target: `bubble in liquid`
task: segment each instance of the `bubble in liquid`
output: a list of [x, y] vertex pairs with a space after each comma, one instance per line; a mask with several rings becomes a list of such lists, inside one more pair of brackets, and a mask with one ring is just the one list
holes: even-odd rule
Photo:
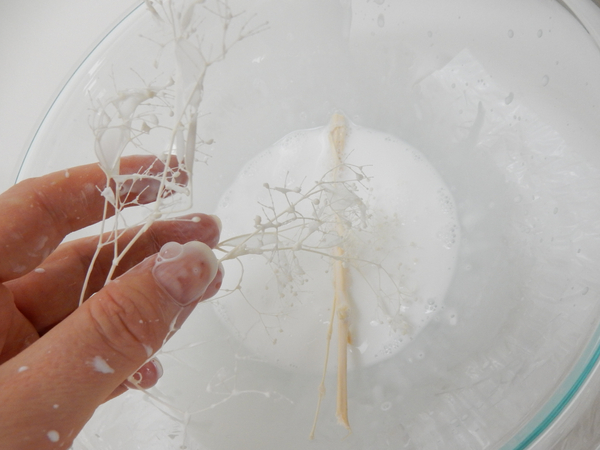
[[509, 38], [513, 38], [514, 34], [514, 31], [512, 30], [508, 30], [508, 34], [507, 32]]
[[457, 234], [457, 225], [453, 223], [449, 223], [438, 232], [437, 237], [441, 240], [443, 245], [448, 249], [452, 248], [456, 242]]
[[383, 403], [382, 403], [380, 408], [381, 408], [382, 411], [386, 411], [390, 410], [392, 405], [391, 402], [387, 401]]
[[378, 17], [377, 21], [377, 25], [382, 28], [385, 26], [385, 18], [383, 14], [380, 14]]
[[549, 77], [546, 75], [545, 74], [542, 78], [542, 86], [544, 86], [548, 85], [549, 81]]
[[440, 208], [444, 213], [449, 214], [453, 214], [455, 209], [452, 198], [449, 192], [444, 189], [439, 189], [438, 192], [439, 198]]
[[454, 311], [449, 311], [447, 314], [447, 320], [449, 324], [449, 325], [454, 326], [456, 325], [458, 321], [458, 317], [456, 312]]
[[436, 302], [432, 299], [431, 298], [428, 302], [428, 303], [425, 308], [425, 313], [428, 314], [435, 312], [437, 310], [437, 306]]

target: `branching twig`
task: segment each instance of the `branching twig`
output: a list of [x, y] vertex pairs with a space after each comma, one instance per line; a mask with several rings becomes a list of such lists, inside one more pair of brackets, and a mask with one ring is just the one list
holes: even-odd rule
[[[121, 260], [146, 230], [156, 221], [189, 209], [192, 203], [194, 163], [197, 153], [204, 142], [198, 135], [200, 111], [206, 74], [212, 65], [224, 59], [229, 51], [240, 41], [265, 29], [266, 24], [250, 25], [251, 18], [243, 22], [243, 13], [233, 14], [225, 0], [214, 0], [208, 2], [193, 0], [145, 0], [146, 7], [160, 25], [166, 37], [164, 41], [154, 40], [160, 48], [160, 55], [170, 45], [177, 64], [177, 71], [168, 82], [162, 84], [152, 83], [139, 88], [116, 89], [116, 94], [106, 100], [92, 99], [94, 114], [91, 125], [95, 138], [95, 151], [101, 167], [106, 175], [106, 187], [102, 193], [106, 201], [101, 228], [104, 233], [109, 209], [114, 209], [115, 220], [109, 239], [100, 238], [81, 291], [80, 304], [84, 301], [89, 281], [100, 251], [108, 245], [113, 245], [113, 258], [106, 282], [111, 280]], [[155, 155], [164, 163], [164, 169], [157, 174], [152, 166], [141, 173], [129, 175], [120, 173], [120, 161], [129, 148], [153, 154], [141, 138], [159, 131], [170, 133], [164, 154]], [[122, 213], [126, 207], [140, 204], [139, 194], [132, 199], [130, 193], [135, 192], [133, 184], [154, 180], [158, 185], [156, 201], [148, 208], [139, 230], [126, 246], [119, 248], [118, 238], [124, 229], [136, 224], [127, 224]], [[208, 14], [221, 23], [220, 50], [215, 54], [208, 47], [204, 38], [209, 26]], [[170, 125], [160, 124], [155, 111], [166, 108], [171, 118]], [[205, 15], [195, 14], [195, 9], [201, 9]], [[198, 36], [196, 46], [191, 43], [194, 36]]]

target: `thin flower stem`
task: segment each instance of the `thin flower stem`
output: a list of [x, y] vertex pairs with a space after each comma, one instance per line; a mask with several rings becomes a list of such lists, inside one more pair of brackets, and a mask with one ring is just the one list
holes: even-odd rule
[[[101, 223], [101, 227], [97, 245], [87, 270], [83, 285], [80, 294], [79, 303], [78, 307], [82, 305], [85, 299], [85, 295], [94, 266], [100, 252], [104, 245], [103, 238], [107, 216], [108, 216], [108, 207], [109, 203], [106, 198], [104, 202], [103, 214]], [[109, 184], [110, 180], [107, 176], [107, 187]]]
[[[334, 306], [336, 311], [338, 331], [338, 363], [337, 386], [336, 416], [340, 424], [350, 431], [350, 426], [348, 418], [347, 385], [347, 359], [348, 345], [351, 341], [349, 329], [350, 311], [350, 300], [347, 288], [347, 271], [343, 261], [337, 258], [334, 262]], [[333, 174], [334, 181], [339, 180], [344, 156], [347, 127], [345, 118], [339, 114], [334, 114], [331, 121], [330, 141], [336, 164]], [[343, 219], [340, 214], [336, 212], [336, 231], [342, 239], [347, 233]], [[334, 250], [334, 255], [340, 258], [345, 254], [344, 249], [338, 246]]]
[[[104, 102], [99, 101], [95, 108], [96, 114], [92, 127], [96, 140], [96, 152], [101, 166], [107, 176], [107, 187], [103, 193], [105, 200], [100, 237], [85, 278], [80, 296], [80, 305], [84, 301], [94, 267], [100, 252], [105, 246], [112, 245], [113, 258], [105, 283], [112, 279], [119, 264], [145, 231], [156, 221], [168, 215], [184, 211], [192, 205], [193, 166], [197, 147], [205, 141], [197, 137], [199, 112], [206, 72], [211, 65], [224, 59], [228, 51], [240, 41], [264, 29], [266, 24], [248, 28], [250, 18], [242, 25], [235, 36], [231, 30], [232, 22], [244, 13], [233, 15], [226, 0], [214, 0], [216, 12], [204, 5], [204, 9], [214, 15], [222, 26], [220, 51], [219, 55], [208, 55], [201, 36], [196, 47], [197, 54], [187, 54], [183, 50], [178, 57], [192, 59], [197, 55], [202, 63], [195, 65], [192, 82], [187, 85], [182, 85], [183, 76], [180, 72], [164, 85], [148, 85], [140, 89], [134, 88], [118, 91], [114, 80], [116, 95]], [[167, 107], [173, 116], [163, 172], [155, 175], [148, 172], [132, 175], [120, 175], [118, 171], [119, 161], [128, 146], [145, 150], [141, 137], [155, 128], [162, 128], [153, 113], [159, 107]], [[135, 236], [121, 249], [119, 239], [123, 232], [119, 230], [120, 225], [130, 228], [121, 213], [124, 208], [137, 203], [136, 201], [121, 202], [120, 191], [125, 179], [133, 183], [144, 177], [151, 178], [160, 182], [156, 199]], [[155, 42], [162, 48], [171, 43], [178, 49], [184, 40], [189, 40], [191, 13], [197, 2], [187, 2], [187, 7], [190, 13], [182, 15], [180, 9], [185, 9], [186, 2], [145, 0], [147, 8], [162, 25], [170, 36], [166, 42]], [[184, 208], [174, 207], [174, 203], [164, 199], [182, 191], [189, 199]], [[114, 225], [110, 237], [103, 238], [110, 205], [115, 209]], [[187, 186], [178, 185], [176, 181], [172, 182], [171, 176], [183, 172], [188, 175]], [[104, 138], [122, 130], [122, 135], [115, 141]], [[149, 115], [156, 120], [150, 122], [153, 127], [149, 127], [144, 119]], [[144, 125], [138, 130], [135, 124], [139, 119]], [[205, 19], [201, 19], [196, 25], [202, 25]], [[178, 159], [174, 168], [174, 158]]]
[[316, 428], [321, 407], [321, 404], [326, 392], [325, 381], [327, 373], [332, 334], [333, 334], [333, 325], [335, 321], [336, 303], [337, 298], [335, 295], [331, 312], [331, 315], [328, 327], [326, 341], [326, 355], [324, 363], [321, 381], [318, 390], [318, 400], [313, 423], [309, 438], [310, 440], [314, 439]]

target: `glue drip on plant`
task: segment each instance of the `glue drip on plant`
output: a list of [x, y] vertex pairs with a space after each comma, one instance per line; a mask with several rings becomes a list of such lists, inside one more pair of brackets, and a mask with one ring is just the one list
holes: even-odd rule
[[[200, 122], [206, 75], [214, 65], [224, 60], [231, 49], [241, 41], [266, 29], [267, 23], [251, 24], [252, 16], [248, 17], [242, 12], [233, 12], [226, 0], [199, 1], [195, 0], [145, 0], [147, 10], [155, 19], [163, 36], [155, 41], [159, 55], [154, 62], [157, 72], [155, 80], [142, 86], [117, 89], [117, 81], [113, 80], [116, 92], [101, 98], [91, 98], [93, 113], [90, 123], [95, 139], [95, 151], [99, 164], [106, 176], [106, 187], [100, 192], [105, 200], [100, 237], [86, 275], [80, 298], [80, 305], [86, 299], [87, 287], [97, 260], [103, 248], [112, 248], [113, 256], [111, 266], [106, 277], [106, 284], [110, 281], [123, 258], [153, 223], [187, 211], [193, 203], [194, 164], [201, 158], [201, 150], [213, 140], [202, 140]], [[121, 159], [129, 153], [153, 155], [157, 158], [151, 167], [141, 168], [138, 173], [124, 174], [120, 172]], [[161, 69], [161, 58], [170, 55], [176, 66], [172, 77]], [[129, 206], [137, 206], [142, 218], [135, 222], [129, 221], [124, 212]], [[140, 225], [137, 232], [126, 245], [120, 243], [121, 237], [135, 225]], [[150, 197], [156, 200], [148, 206], [141, 200]], [[219, 45], [204, 39], [209, 33]], [[111, 227], [106, 220], [112, 212], [114, 219]], [[156, 141], [163, 144], [157, 152]]]
[[[348, 371], [372, 365], [395, 355], [419, 333], [437, 310], [443, 308], [443, 300], [452, 277], [457, 256], [459, 230], [454, 201], [444, 182], [421, 153], [404, 142], [389, 135], [353, 125], [336, 113], [327, 127], [299, 131], [289, 135], [250, 161], [220, 201], [218, 213], [222, 220], [224, 233], [234, 236], [221, 242], [218, 249], [226, 252], [221, 260], [236, 259], [226, 269], [228, 275], [222, 290], [229, 291], [226, 297], [214, 303], [217, 313], [235, 336], [262, 361], [290, 370], [324, 373], [318, 391], [317, 415], [311, 433], [313, 437], [329, 367], [337, 367], [337, 417], [340, 424], [349, 429], [346, 377]], [[255, 217], [253, 232], [243, 229], [248, 217]]]

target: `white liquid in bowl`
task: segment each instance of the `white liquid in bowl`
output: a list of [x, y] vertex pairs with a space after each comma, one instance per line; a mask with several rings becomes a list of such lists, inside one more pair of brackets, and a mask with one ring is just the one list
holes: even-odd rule
[[[330, 148], [329, 127], [299, 131], [289, 135], [251, 160], [221, 200], [217, 212], [223, 222], [223, 238], [250, 233], [247, 217], [257, 217], [258, 228], [279, 212], [281, 222], [289, 221], [289, 232], [280, 227], [278, 236], [268, 235], [261, 239], [278, 239], [270, 245], [297, 247], [295, 251], [243, 256], [240, 262], [226, 265], [227, 279], [223, 289], [239, 289], [215, 303], [219, 316], [251, 352], [268, 362], [286, 368], [314, 371], [322, 370], [327, 332], [335, 293], [332, 249], [338, 236], [316, 231], [310, 227], [322, 226], [328, 232], [336, 214], [341, 214], [352, 229], [341, 244], [346, 259], [344, 263], [349, 278], [350, 310], [349, 324], [351, 337], [349, 367], [370, 365], [394, 355], [415, 337], [437, 310], [441, 309], [454, 269], [459, 241], [459, 229], [452, 196], [439, 175], [422, 154], [406, 143], [386, 134], [351, 125], [346, 138], [344, 165], [339, 178], [349, 180], [346, 186], [332, 186], [329, 176], [336, 165]], [[344, 191], [335, 198], [337, 187]]]

